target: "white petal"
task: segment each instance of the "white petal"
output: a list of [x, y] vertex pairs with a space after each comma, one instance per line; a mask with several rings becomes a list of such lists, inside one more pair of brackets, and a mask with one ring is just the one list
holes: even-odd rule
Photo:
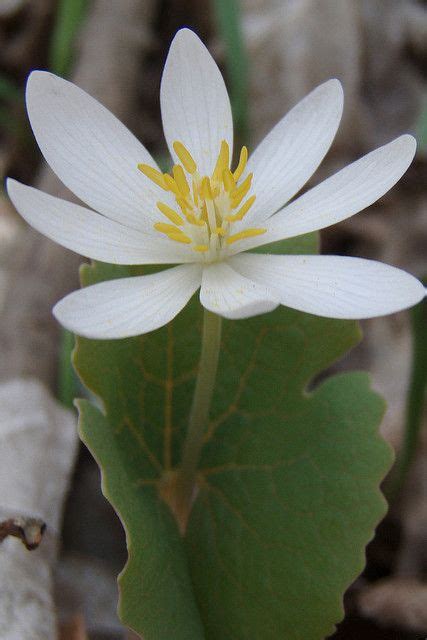
[[214, 60], [197, 35], [188, 29], [181, 29], [176, 35], [171, 45], [162, 76], [160, 96], [164, 133], [172, 156], [176, 161], [176, 155], [173, 149], [173, 142], [178, 140], [187, 147], [197, 164], [201, 175], [211, 175], [220, 149], [221, 140], [226, 140], [229, 144], [232, 153], [233, 129], [231, 106], [223, 78]]
[[151, 275], [113, 280], [86, 287], [70, 294], [56, 304], [53, 310], [55, 316], [64, 327], [81, 336], [96, 339], [123, 338], [142, 334], [157, 329], [172, 320], [187, 303], [200, 285], [201, 277], [201, 265], [182, 265]]
[[7, 179], [7, 189], [11, 200], [18, 211], [26, 221], [38, 231], [63, 246], [89, 258], [115, 264], [162, 264], [194, 261], [194, 253], [189, 250], [187, 246], [180, 245], [160, 236], [154, 237], [124, 226], [101, 215], [78, 205], [52, 196], [34, 188], [22, 184], [12, 179]]
[[38, 144], [46, 160], [64, 184], [89, 206], [112, 219], [135, 228], [152, 232], [152, 221], [157, 218], [156, 203], [159, 199], [165, 199], [166, 192], [146, 178], [137, 168], [138, 162], [158, 166], [144, 147], [117, 118], [93, 98], [73, 84], [48, 72], [36, 71], [29, 76], [26, 95], [27, 108], [32, 128]]
[[316, 170], [329, 148], [337, 131], [343, 108], [343, 91], [339, 81], [334, 79], [319, 86], [302, 100], [277, 124], [256, 149], [248, 161], [247, 171], [254, 174], [251, 194], [256, 194], [256, 201], [246, 217], [251, 223], [267, 218], [281, 207], [296, 194]]
[[372, 204], [388, 191], [400, 178], [408, 168], [414, 156], [416, 148], [416, 140], [410, 135], [403, 135], [393, 141], [371, 152], [343, 169], [307, 192], [270, 218], [264, 225], [267, 229], [266, 233], [251, 239], [240, 241], [231, 247], [230, 254], [246, 250], [278, 240], [293, 237], [327, 227], [351, 216]]
[[249, 317], [270, 311], [278, 306], [278, 300], [277, 295], [272, 294], [268, 286], [258, 284], [237, 273], [226, 263], [220, 262], [204, 267], [203, 271], [200, 301], [204, 307], [217, 314], [230, 319], [237, 319]]
[[230, 264], [242, 275], [271, 288], [282, 304], [298, 310], [321, 316], [345, 319], [357, 319], [374, 317], [389, 314], [411, 306], [420, 301], [425, 295], [424, 286], [414, 277], [400, 269], [374, 261], [351, 257], [331, 256], [290, 256], [242, 254], [231, 259]]

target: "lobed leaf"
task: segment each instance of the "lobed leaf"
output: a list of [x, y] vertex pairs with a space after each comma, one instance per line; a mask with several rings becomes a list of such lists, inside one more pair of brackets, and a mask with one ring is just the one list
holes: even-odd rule
[[[86, 401], [79, 402], [81, 435], [102, 470], [104, 493], [120, 516], [128, 538], [129, 560], [120, 578], [120, 610], [123, 621], [147, 640], [256, 639], [320, 640], [331, 633], [343, 614], [342, 594], [364, 567], [364, 550], [386, 508], [378, 486], [392, 462], [390, 451], [377, 432], [384, 404], [370, 389], [366, 374], [354, 373], [330, 377], [308, 392], [314, 379], [360, 340], [359, 330], [355, 322], [324, 319], [284, 308], [248, 320], [224, 321], [219, 373], [198, 478], [198, 491], [185, 537], [181, 538], [165, 499], [179, 459], [191, 401], [200, 348], [201, 310], [197, 295], [172, 323], [148, 335], [117, 341], [91, 341], [78, 338], [74, 363], [84, 383], [102, 401], [102, 411]], [[83, 284], [150, 271], [99, 264], [82, 268]], [[269, 248], [296, 253], [315, 253], [316, 237], [311, 235]]]

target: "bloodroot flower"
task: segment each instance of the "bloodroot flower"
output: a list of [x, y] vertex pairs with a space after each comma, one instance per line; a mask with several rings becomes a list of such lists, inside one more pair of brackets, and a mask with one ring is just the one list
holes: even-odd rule
[[397, 182], [412, 161], [416, 147], [414, 138], [406, 134], [366, 155], [291, 202], [325, 157], [338, 128], [343, 106], [342, 87], [337, 80], [329, 80], [310, 93], [277, 124], [249, 158], [246, 146], [241, 149], [237, 166], [231, 167], [233, 132], [231, 108], [223, 78], [209, 52], [193, 32], [183, 28], [172, 42], [161, 82], [161, 112], [166, 140], [174, 161], [171, 173], [163, 173], [146, 149], [110, 112], [76, 86], [47, 72], [34, 71], [28, 81], [26, 99], [31, 126], [44, 157], [65, 185], [91, 209], [55, 197], [8, 179], [8, 193], [18, 211], [33, 227], [62, 245], [86, 257], [115, 264], [178, 264], [154, 274], [103, 282], [69, 294], [53, 308], [58, 321], [73, 332], [91, 338], [120, 338], [149, 332], [172, 320], [200, 287], [200, 304], [222, 317], [239, 319], [269, 311], [281, 304], [312, 314], [345, 319], [367, 318], [391, 313], [415, 304], [425, 296], [424, 286], [415, 278], [396, 268], [374, 261], [339, 256], [273, 255], [249, 252], [255, 247], [318, 230], [347, 218], [375, 202]]

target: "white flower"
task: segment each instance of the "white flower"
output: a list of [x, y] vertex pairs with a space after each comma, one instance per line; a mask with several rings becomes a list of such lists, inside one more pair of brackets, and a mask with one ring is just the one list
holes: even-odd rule
[[314, 90], [284, 117], [247, 160], [247, 150], [243, 147], [237, 168], [230, 170], [233, 139], [231, 107], [223, 79], [209, 52], [194, 33], [185, 28], [176, 34], [167, 59], [161, 83], [161, 109], [166, 140], [175, 163], [171, 174], [162, 174], [150, 154], [110, 112], [74, 85], [47, 72], [33, 71], [27, 84], [27, 108], [33, 131], [44, 157], [65, 185], [92, 209], [65, 201], [9, 179], [8, 192], [17, 210], [35, 228], [62, 245], [86, 257], [115, 264], [179, 264], [152, 275], [107, 281], [73, 292], [56, 305], [53, 312], [59, 321], [73, 332], [92, 338], [118, 338], [145, 333], [166, 324], [183, 308], [199, 287], [202, 306], [226, 318], [242, 318], [270, 311], [280, 304], [321, 316], [351, 319], [373, 317], [409, 307], [424, 298], [424, 286], [402, 270], [373, 261], [339, 256], [274, 255], [246, 253], [251, 248], [327, 227], [365, 209], [391, 188], [407, 169], [415, 153], [415, 139], [406, 134], [360, 159], [289, 203], [317, 168], [331, 144], [339, 124], [344, 103], [339, 81], [331, 79]]

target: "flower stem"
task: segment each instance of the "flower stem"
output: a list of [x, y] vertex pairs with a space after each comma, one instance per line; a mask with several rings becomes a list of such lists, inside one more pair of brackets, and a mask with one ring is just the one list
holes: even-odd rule
[[190, 510], [195, 484], [196, 476], [212, 399], [218, 364], [221, 335], [221, 317], [205, 309], [204, 313], [202, 337], [201, 354], [192, 405], [190, 414], [187, 434], [183, 446], [179, 480], [177, 488], [177, 513], [180, 514], [181, 529], [185, 529], [186, 521]]

